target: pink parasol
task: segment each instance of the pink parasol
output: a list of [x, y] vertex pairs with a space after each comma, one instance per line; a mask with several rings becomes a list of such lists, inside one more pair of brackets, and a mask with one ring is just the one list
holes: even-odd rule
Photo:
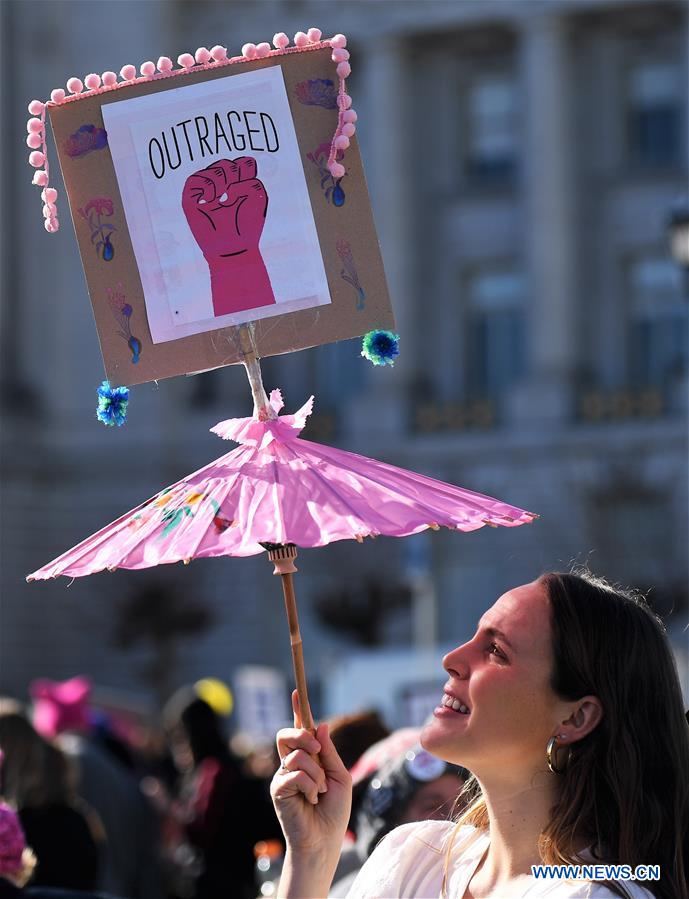
[[65, 576], [75, 577], [118, 568], [136, 569], [205, 557], [253, 555], [267, 549], [283, 582], [291, 635], [296, 678], [304, 727], [313, 727], [307, 698], [300, 638], [291, 576], [295, 569], [296, 547], [317, 547], [339, 540], [382, 535], [399, 537], [442, 526], [466, 532], [488, 525], [514, 527], [531, 521], [538, 516], [497, 500], [384, 463], [298, 437], [312, 411], [313, 397], [294, 415], [279, 415], [284, 403], [277, 389], [266, 403], [261, 401], [262, 385], [253, 383], [257, 411], [252, 418], [229, 419], [211, 429], [222, 438], [237, 442], [240, 446], [194, 473], [173, 484], [27, 577], [28, 581]]

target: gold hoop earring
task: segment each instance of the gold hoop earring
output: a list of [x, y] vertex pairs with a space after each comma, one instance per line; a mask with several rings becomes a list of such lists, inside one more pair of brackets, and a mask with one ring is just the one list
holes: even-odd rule
[[563, 767], [557, 767], [556, 758], [557, 744], [557, 740], [556, 736], [552, 736], [548, 742], [546, 750], [547, 763], [550, 771], [554, 774], [560, 775], [564, 774], [570, 762], [572, 751], [571, 746], [567, 746], [567, 758]]

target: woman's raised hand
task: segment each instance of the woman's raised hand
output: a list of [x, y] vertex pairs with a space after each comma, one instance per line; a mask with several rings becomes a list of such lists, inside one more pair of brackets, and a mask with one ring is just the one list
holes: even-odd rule
[[351, 777], [340, 758], [330, 737], [327, 724], [319, 724], [315, 736], [302, 728], [296, 690], [292, 696], [295, 720], [293, 728], [282, 729], [277, 736], [277, 746], [282, 762], [272, 781], [271, 794], [290, 854], [294, 857], [312, 854], [333, 857], [336, 865], [351, 810]]

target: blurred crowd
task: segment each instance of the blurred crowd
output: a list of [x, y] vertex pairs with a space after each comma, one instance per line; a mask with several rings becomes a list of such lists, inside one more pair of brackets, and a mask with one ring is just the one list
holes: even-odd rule
[[[226, 899], [247, 899], [275, 895], [284, 851], [281, 831], [270, 800], [269, 784], [280, 762], [273, 743], [257, 745], [237, 736], [229, 740], [224, 713], [208, 694], [192, 686], [177, 691], [155, 722], [135, 721], [93, 705], [89, 680], [79, 677], [63, 682], [33, 681], [30, 706], [8, 698], [0, 700], [0, 899]], [[406, 821], [447, 818], [459, 811], [455, 799], [468, 772], [429, 755], [418, 745], [419, 729], [407, 728], [391, 733], [376, 711], [367, 711], [330, 720], [333, 741], [353, 777], [354, 791], [351, 819], [331, 896], [344, 896], [360, 867], [386, 832]]]

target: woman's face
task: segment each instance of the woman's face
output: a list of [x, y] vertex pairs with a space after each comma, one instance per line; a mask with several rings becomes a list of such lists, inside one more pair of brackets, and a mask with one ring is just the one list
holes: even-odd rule
[[483, 615], [473, 638], [444, 657], [443, 664], [448, 676], [442, 701], [434, 711], [432, 721], [424, 728], [421, 740], [427, 750], [448, 761], [465, 766], [478, 776], [489, 774], [510, 779], [539, 770], [545, 765], [545, 749], [549, 739], [569, 713], [568, 705], [557, 697], [548, 683], [553, 664], [550, 628], [550, 604], [543, 586], [537, 581], [508, 591]]

